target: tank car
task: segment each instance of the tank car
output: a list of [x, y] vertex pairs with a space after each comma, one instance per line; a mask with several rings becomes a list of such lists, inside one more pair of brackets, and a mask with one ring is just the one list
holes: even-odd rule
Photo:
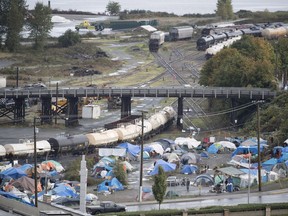
[[197, 43], [197, 50], [201, 51], [205, 51], [208, 48], [214, 44], [214, 38], [210, 35], [202, 37], [201, 37], [197, 40], [196, 45]]
[[95, 146], [99, 146], [111, 144], [119, 142], [118, 141], [119, 136], [118, 133], [113, 129], [109, 130], [107, 130], [103, 132], [98, 132], [86, 134], [87, 137], [89, 141], [89, 144]]
[[182, 40], [187, 39], [191, 39], [193, 34], [193, 27], [189, 26], [180, 26], [178, 27], [172, 27], [169, 31], [170, 37], [172, 41]]
[[[28, 156], [34, 154], [34, 142], [27, 141], [23, 143], [13, 144], [8, 144], [4, 145], [4, 147], [8, 156]], [[46, 153], [51, 151], [51, 147], [50, 143], [46, 140], [41, 140], [43, 141], [37, 141], [36, 143], [36, 147], [37, 155], [43, 155]]]
[[117, 132], [119, 141], [125, 141], [137, 138], [140, 135], [141, 131], [141, 126], [140, 126], [133, 124], [129, 124], [131, 125], [123, 126], [120, 127], [112, 130], [115, 130]]
[[235, 37], [242, 36], [243, 34], [243, 32], [239, 30], [233, 30], [225, 32], [224, 31], [224, 35], [225, 33], [228, 39]]
[[153, 32], [150, 36], [149, 43], [149, 48], [150, 52], [157, 52], [160, 47], [164, 42], [165, 40], [165, 33], [162, 31], [155, 31], [157, 32]]
[[252, 28], [240, 29], [240, 30], [243, 34], [244, 35], [250, 35], [256, 37], [260, 37], [262, 36], [261, 29], [260, 27], [250, 27]]
[[54, 138], [49, 138], [48, 141], [51, 145], [51, 148], [54, 154], [56, 155], [59, 153], [70, 152], [73, 154], [80, 154], [84, 151], [88, 151], [89, 140], [88, 139], [85, 135], [81, 134], [77, 135], [66, 135], [58, 136]]
[[276, 39], [280, 37], [282, 37], [286, 35], [288, 35], [288, 27], [280, 26], [282, 27], [272, 28], [266, 28], [261, 30], [261, 33], [264, 38], [269, 39]]

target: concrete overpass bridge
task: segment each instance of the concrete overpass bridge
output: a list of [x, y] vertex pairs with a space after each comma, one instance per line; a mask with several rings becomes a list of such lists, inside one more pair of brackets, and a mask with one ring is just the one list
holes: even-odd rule
[[65, 116], [66, 125], [78, 125], [78, 108], [79, 98], [88, 97], [121, 97], [121, 118], [123, 118], [131, 115], [131, 98], [136, 97], [149, 97], [178, 98], [178, 111], [177, 124], [183, 116], [183, 98], [231, 98], [241, 99], [242, 98], [246, 98], [252, 101], [266, 100], [277, 96], [277, 92], [269, 89], [256, 88], [218, 87], [198, 87], [200, 88], [184, 87], [169, 87], [147, 88], [136, 88], [130, 87], [96, 88], [87, 87], [83, 88], [65, 88], [47, 89], [37, 88], [27, 89], [19, 88], [13, 89], [4, 88], [0, 89], [0, 100], [4, 101], [13, 99], [15, 103], [12, 107], [8, 107], [2, 104], [2, 108], [0, 111], [0, 117], [8, 116], [8, 113], [13, 113], [14, 117], [12, 120], [15, 122], [21, 122], [25, 121], [25, 100], [31, 98], [37, 98], [41, 100], [41, 123], [51, 123], [55, 113], [51, 110], [52, 102], [52, 98], [63, 98], [67, 98], [67, 110]]

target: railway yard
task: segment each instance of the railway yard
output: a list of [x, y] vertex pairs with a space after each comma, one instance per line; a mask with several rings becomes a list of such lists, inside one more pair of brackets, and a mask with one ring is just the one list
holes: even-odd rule
[[[92, 51], [88, 54], [82, 53], [80, 58], [65, 65], [58, 64], [41, 66], [23, 66], [23, 70], [30, 73], [29, 82], [41, 81], [51, 88], [56, 88], [56, 82], [63, 88], [87, 86], [108, 88], [119, 87], [130, 87], [134, 88], [170, 86], [171, 87], [184, 86], [188, 88], [194, 88], [199, 87], [198, 80], [200, 76], [200, 70], [207, 60], [207, 56], [204, 50], [200, 49], [198, 38], [194, 37], [184, 40], [171, 40], [152, 45], [147, 37], [139, 39], [136, 34], [118, 31], [110, 37], [84, 39], [81, 45], [87, 49], [96, 46], [100, 47], [109, 59], [102, 62], [98, 58], [91, 61]], [[41, 131], [37, 134], [37, 141], [43, 140], [47, 142], [47, 151], [52, 153], [43, 153], [43, 158], [55, 159], [66, 168], [80, 157], [81, 151], [88, 150], [82, 146], [87, 144], [94, 149], [87, 156], [96, 157], [94, 150], [103, 147], [119, 145], [119, 141], [129, 141], [139, 144], [141, 140], [140, 125], [142, 120], [134, 124], [134, 131], [138, 131], [137, 137], [131, 135], [130, 139], [119, 139], [119, 133], [125, 134], [123, 127], [118, 129], [118, 135], [117, 140], [110, 141], [104, 140], [112, 135], [103, 131], [104, 125], [119, 120], [121, 112], [119, 108], [108, 109], [106, 98], [89, 98], [90, 102], [101, 107], [101, 113], [98, 119], [79, 119], [79, 125], [74, 127], [64, 127], [63, 114], [59, 114], [55, 119], [55, 123], [57, 118], [59, 123], [51, 125], [37, 125]], [[160, 139], [174, 140], [178, 137], [186, 137], [191, 136], [190, 129], [197, 132], [193, 137], [200, 141], [210, 136], [216, 137], [219, 142], [224, 136], [234, 134], [234, 131], [213, 133], [217, 128], [215, 124], [206, 114], [207, 98], [185, 98], [183, 102], [183, 111], [182, 128], [177, 128], [175, 118], [177, 107], [177, 100], [170, 98], [159, 98], [155, 99], [145, 98], [132, 98], [131, 111], [133, 115], [139, 114], [144, 110], [148, 111], [145, 117], [145, 131], [151, 127], [152, 134], [146, 137], [143, 145], [147, 146]], [[12, 124], [8, 119], [0, 118], [0, 131], [0, 146], [27, 140], [33, 141], [33, 118], [39, 117], [39, 105], [31, 104], [26, 111], [26, 123], [20, 126]], [[108, 200], [124, 203], [135, 202], [139, 193], [139, 171], [140, 165], [139, 160], [129, 160], [134, 168], [133, 172], [128, 173], [128, 187], [122, 191], [114, 191], [107, 193], [102, 193], [96, 190], [97, 186], [93, 185], [87, 188], [88, 193], [96, 194], [101, 201]], [[178, 185], [174, 187], [168, 185], [168, 189], [172, 195], [166, 199], [174, 198], [173, 193], [181, 197], [191, 197], [211, 195], [210, 187], [202, 187], [192, 184], [196, 175], [196, 171], [191, 175], [176, 173], [178, 180], [190, 178], [191, 182], [190, 192], [185, 186]], [[205, 173], [213, 175], [215, 169], [231, 160], [231, 150], [208, 157], [210, 158], [200, 158], [198, 174]], [[151, 166], [160, 157], [152, 157], [144, 161], [143, 187], [151, 189], [152, 183], [151, 177], [148, 173], [152, 170]], [[74, 136], [86, 141], [75, 148], [63, 146], [63, 152], [59, 144], [49, 144], [49, 139], [56, 143], [58, 134], [67, 136], [61, 140], [66, 143]], [[70, 76], [71, 68], [76, 66], [81, 69], [89, 68], [103, 73], [85, 75], [78, 77]], [[153, 118], [161, 118], [162, 123], [154, 128]], [[147, 194], [144, 200], [154, 200], [153, 196]], [[201, 119], [201, 123], [192, 120], [192, 117]], [[201, 127], [207, 128], [207, 133], [200, 131]], [[31, 78], [33, 71], [39, 76]], [[41, 71], [43, 71], [43, 76], [39, 80]], [[30, 152], [33, 146], [29, 142]], [[76, 150], [78, 154], [69, 154]], [[66, 154], [65, 150], [69, 149], [70, 153]], [[49, 75], [50, 68], [53, 76]], [[117, 134], [116, 129], [112, 133]], [[89, 176], [93, 171], [89, 170]], [[33, 161], [32, 157], [27, 160]], [[161, 37], [165, 36], [161, 32]], [[53, 154], [58, 157], [53, 158]], [[64, 152], [63, 156], [60, 156]]]

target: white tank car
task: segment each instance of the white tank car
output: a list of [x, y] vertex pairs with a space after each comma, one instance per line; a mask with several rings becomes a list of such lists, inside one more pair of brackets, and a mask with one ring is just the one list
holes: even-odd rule
[[122, 126], [118, 128], [112, 129], [114, 130], [118, 133], [118, 137], [119, 141], [130, 140], [130, 139], [134, 139], [140, 135], [141, 131], [141, 127], [133, 124], [129, 124], [131, 125], [123, 126]]
[[156, 113], [149, 118], [148, 121], [151, 123], [152, 127], [153, 130], [157, 130], [158, 129], [162, 126], [167, 122], [167, 120], [166, 116], [162, 113], [158, 112], [160, 113]]
[[6, 155], [6, 148], [5, 150], [4, 146], [0, 145], [0, 157], [2, 157]]
[[114, 143], [118, 141], [118, 133], [114, 130], [107, 130], [103, 132], [90, 133], [86, 135], [90, 143], [88, 144], [97, 146], [98, 145], [102, 145]]
[[[27, 142], [15, 144], [8, 144], [4, 145], [4, 147], [6, 150], [6, 154], [9, 155], [9, 154], [14, 155], [20, 156], [21, 155], [26, 155], [33, 154], [34, 152], [34, 143], [29, 141]], [[36, 147], [37, 155], [44, 155], [46, 152], [50, 152], [51, 151], [51, 147], [50, 143], [46, 140], [41, 140], [43, 141], [37, 141], [36, 143]]]
[[[144, 128], [143, 129], [143, 133], [146, 134], [150, 133], [153, 129], [151, 122], [150, 122], [146, 119], [144, 119], [143, 124]], [[139, 129], [141, 130], [140, 133], [142, 136], [142, 120], [140, 120], [137, 124], [138, 126], [139, 124], [141, 128]]]
[[171, 106], [167, 106], [163, 108], [163, 111], [167, 112], [169, 114], [169, 118], [170, 120], [174, 118], [177, 114], [173, 107]]
[[287, 33], [287, 26], [286, 28], [284, 27], [279, 27], [277, 28], [266, 28], [261, 30], [262, 36], [267, 39], [276, 39], [280, 37], [282, 37], [286, 35], [287, 35], [288, 31]]

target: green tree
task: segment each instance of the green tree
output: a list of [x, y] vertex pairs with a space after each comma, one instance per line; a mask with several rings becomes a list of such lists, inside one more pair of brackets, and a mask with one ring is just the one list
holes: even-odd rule
[[9, 9], [7, 20], [7, 34], [5, 44], [9, 51], [12, 52], [16, 50], [19, 47], [20, 43], [20, 33], [24, 24], [24, 16], [26, 11], [25, 8], [25, 1], [13, 0], [11, 0], [10, 11]]
[[166, 179], [166, 175], [163, 168], [160, 165], [158, 168], [158, 174], [154, 176], [154, 183], [152, 187], [152, 190], [153, 194], [159, 205], [159, 209], [160, 211], [160, 206], [162, 202], [163, 202], [167, 187]]
[[19, 44], [20, 36], [19, 36], [23, 26], [24, 22], [24, 17], [27, 10], [25, 4], [26, 6], [26, 2], [23, 0], [0, 0], [0, 48], [2, 48], [3, 36], [6, 35], [5, 46], [7, 46], [10, 51], [14, 51]]
[[30, 32], [30, 37], [34, 39], [34, 48], [37, 49], [42, 50], [45, 44], [45, 42], [53, 26], [53, 24], [51, 20], [51, 10], [48, 6], [44, 6], [43, 4], [38, 2], [35, 7], [33, 11], [31, 12], [31, 16], [28, 20], [28, 29]]
[[[288, 44], [288, 38], [284, 37], [283, 38], [279, 38], [278, 41], [277, 46], [275, 51], [276, 51], [277, 58], [276, 58], [279, 62], [279, 67], [277, 67], [278, 77], [283, 80], [283, 86], [286, 86], [287, 84], [288, 65], [288, 48], [287, 50]], [[278, 63], [277, 61], [276, 63]]]
[[121, 6], [119, 2], [111, 1], [109, 1], [106, 7], [107, 13], [108, 11], [110, 15], [118, 15], [121, 9]]
[[58, 43], [63, 47], [67, 47], [72, 46], [76, 44], [81, 42], [81, 38], [78, 32], [74, 32], [70, 29], [68, 29], [63, 35], [58, 38]]
[[116, 178], [124, 185], [128, 185], [128, 178], [127, 173], [124, 169], [124, 167], [123, 163], [119, 160], [118, 159], [113, 170], [114, 173]]
[[221, 18], [225, 20], [232, 19], [234, 18], [234, 16], [232, 4], [231, 0], [218, 0], [217, 5], [216, 15], [220, 16]]

